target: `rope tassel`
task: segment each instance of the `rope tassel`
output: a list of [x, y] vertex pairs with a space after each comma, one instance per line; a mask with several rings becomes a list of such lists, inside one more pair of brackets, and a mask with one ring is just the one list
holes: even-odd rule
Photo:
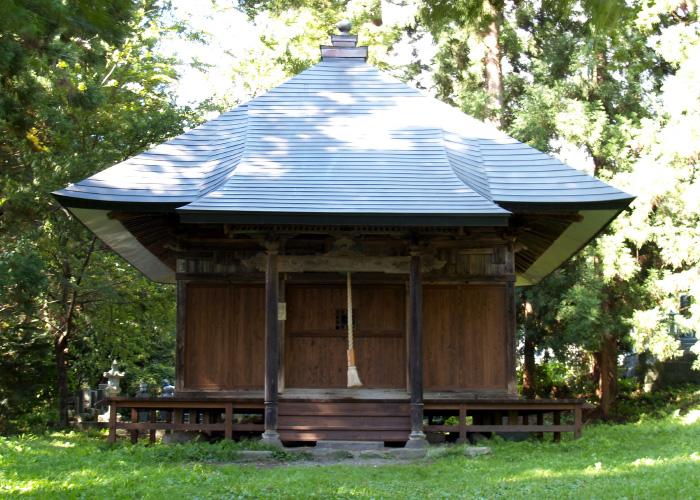
[[347, 307], [348, 329], [348, 349], [347, 353], [348, 361], [348, 388], [362, 387], [362, 383], [359, 377], [355, 363], [354, 341], [353, 334], [353, 314], [352, 299], [351, 276], [349, 272], [347, 274]]

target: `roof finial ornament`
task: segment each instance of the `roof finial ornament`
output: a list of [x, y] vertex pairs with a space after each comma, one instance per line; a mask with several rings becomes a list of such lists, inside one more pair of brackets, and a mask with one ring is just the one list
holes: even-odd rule
[[336, 26], [341, 33], [347, 35], [350, 31], [352, 27], [352, 23], [348, 20], [346, 19], [337, 23]]

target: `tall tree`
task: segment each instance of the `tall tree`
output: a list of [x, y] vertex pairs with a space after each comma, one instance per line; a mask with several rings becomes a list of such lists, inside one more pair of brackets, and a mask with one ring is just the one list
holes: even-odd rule
[[[67, 402], [74, 373], [70, 347], [89, 330], [91, 305], [104, 299], [118, 283], [135, 281], [139, 275], [134, 269], [121, 269], [108, 250], [65, 214], [48, 193], [97, 172], [179, 132], [198, 118], [190, 109], [177, 107], [168, 85], [176, 76], [173, 61], [157, 53], [158, 38], [171, 29], [181, 31], [182, 27], [165, 24], [165, 7], [154, 1], [135, 2], [123, 0], [68, 2], [46, 0], [32, 3], [8, 1], [0, 41], [2, 98], [0, 102], [0, 160], [3, 164], [0, 185], [2, 196], [0, 227], [0, 251], [10, 265], [20, 266], [23, 276], [40, 275], [45, 278], [14, 291], [26, 298], [26, 308], [4, 307], [1, 312], [3, 324], [31, 326], [34, 335], [51, 341], [61, 424], [67, 424]], [[15, 351], [20, 337], [3, 331], [3, 355]], [[34, 380], [33, 391], [45, 395], [51, 391], [42, 380]], [[16, 303], [7, 288], [0, 291], [2, 305]], [[10, 399], [1, 410], [10, 413], [14, 402]], [[4, 355], [0, 363], [10, 359]]]
[[[700, 8], [696, 2], [669, 1], [657, 3], [645, 2], [635, 22], [643, 33], [654, 35], [648, 44], [661, 58], [666, 75], [660, 86], [657, 98], [652, 101], [656, 115], [643, 120], [633, 132], [629, 147], [630, 155], [634, 160], [634, 170], [617, 176], [622, 184], [638, 195], [632, 211], [617, 222], [618, 233], [640, 251], [638, 258], [653, 262], [656, 272], [653, 276], [657, 297], [653, 308], [638, 311], [635, 317], [634, 337], [639, 351], [647, 350], [660, 359], [673, 355], [677, 341], [668, 334], [667, 318], [670, 311], [679, 312], [681, 295], [688, 297], [689, 305], [677, 319], [680, 329], [685, 332], [700, 331], [700, 232], [700, 191], [698, 187], [698, 160], [700, 153], [700, 80], [697, 61], [700, 57]], [[700, 355], [700, 342], [694, 348]], [[695, 367], [700, 369], [700, 360]]]
[[421, 4], [417, 23], [424, 26], [440, 44], [441, 48], [437, 58], [438, 65], [436, 79], [439, 97], [460, 107], [466, 112], [499, 128], [507, 126], [506, 96], [502, 57], [507, 56], [507, 66], [520, 66], [520, 47], [515, 30], [518, 18], [523, 19], [523, 12], [534, 11], [561, 19], [582, 17], [592, 46], [598, 47], [613, 30], [620, 16], [627, 11], [627, 5], [621, 1], [601, 2], [594, 0], [573, 1], [569, 0], [546, 0], [542, 2], [494, 0], [423, 0]]
[[[503, 29], [505, 4], [503, 0], [437, 0], [423, 2], [420, 11], [420, 22], [425, 25], [436, 39], [443, 42], [443, 48], [454, 54], [457, 64], [467, 70], [467, 63], [474, 53], [480, 54], [475, 62], [477, 67], [482, 69], [483, 73], [475, 82], [483, 91], [482, 98], [478, 99], [484, 106], [480, 109], [470, 109], [471, 113], [499, 128], [503, 127], [503, 111], [504, 99], [501, 63], [502, 52], [501, 33]], [[450, 64], [443, 56], [440, 61], [448, 68]], [[470, 35], [476, 35], [476, 40], [470, 40]]]
[[[532, 35], [538, 52], [530, 60], [535, 61], [519, 85], [525, 89], [511, 129], [516, 136], [542, 148], [551, 147], [553, 138], [583, 147], [591, 159], [592, 173], [640, 196], [629, 211], [618, 218], [609, 232], [588, 248], [586, 260], [579, 259], [566, 270], [573, 280], [571, 286], [547, 306], [556, 310], [559, 331], [566, 337], [569, 332], [578, 332], [567, 341], [589, 351], [592, 355], [598, 390], [604, 416], [615, 396], [618, 351], [630, 347], [633, 340], [639, 350], [650, 349], [660, 358], [673, 356], [677, 343], [661, 320], [659, 305], [677, 302], [679, 292], [690, 290], [689, 282], [683, 278], [681, 287], [668, 287], [672, 275], [687, 277], [694, 261], [693, 253], [672, 261], [673, 247], [691, 248], [696, 240], [692, 232], [681, 237], [675, 225], [685, 226], [686, 209], [680, 211], [676, 193], [687, 193], [693, 177], [687, 160], [662, 154], [673, 151], [669, 143], [661, 145], [658, 139], [659, 124], [673, 124], [656, 104], [658, 96], [676, 70], [654, 39], [662, 39], [677, 30], [668, 27], [675, 24], [693, 33], [693, 11], [678, 3], [674, 12], [659, 16], [648, 14], [659, 6], [630, 3], [630, 10], [618, 18], [616, 28], [596, 45], [585, 44], [585, 38], [577, 36], [576, 18], [558, 19], [546, 13], [522, 16], [520, 26]], [[549, 295], [547, 281], [532, 290], [533, 294]], [[686, 93], [684, 103], [697, 103], [697, 93]], [[660, 219], [655, 218], [658, 211], [665, 212]], [[676, 293], [673, 299], [667, 295], [672, 290]], [[667, 199], [669, 210], [661, 207]], [[693, 47], [692, 34], [687, 47]], [[528, 78], [533, 84], [523, 85]]]

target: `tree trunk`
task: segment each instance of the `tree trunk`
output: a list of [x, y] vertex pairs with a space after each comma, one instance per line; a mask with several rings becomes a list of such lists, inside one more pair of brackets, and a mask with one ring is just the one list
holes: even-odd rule
[[596, 367], [595, 372], [599, 373], [599, 378], [596, 393], [600, 401], [601, 416], [604, 418], [609, 418], [611, 404], [617, 396], [618, 389], [617, 370], [618, 372], [617, 359], [618, 355], [617, 340], [614, 335], [607, 333], [603, 341], [600, 352], [595, 354]]
[[522, 392], [525, 397], [531, 399], [535, 397], [536, 393], [535, 368], [535, 342], [525, 333], [524, 342], [524, 354], [523, 377]]
[[66, 355], [67, 349], [67, 341], [65, 335], [56, 337], [54, 344], [55, 360], [56, 364], [59, 405], [59, 418], [60, 426], [64, 428], [68, 426], [69, 419], [68, 416], [68, 379]]
[[75, 319], [79, 309], [77, 288], [81, 285], [83, 276], [89, 264], [97, 243], [97, 237], [93, 237], [90, 246], [82, 263], [80, 272], [75, 281], [75, 285], [71, 285], [73, 274], [69, 261], [65, 259], [62, 265], [63, 284], [61, 286], [61, 298], [60, 305], [61, 309], [58, 315], [58, 320], [53, 337], [54, 341], [54, 350], [57, 373], [57, 378], [59, 402], [59, 420], [62, 427], [68, 427], [68, 404], [69, 400], [68, 379], [68, 369], [66, 355], [68, 351], [68, 347], [75, 330]]
[[592, 363], [591, 374], [593, 381], [594, 385], [596, 388], [595, 392], [598, 395], [600, 380], [601, 355], [600, 352], [592, 353]]
[[59, 313], [58, 322], [54, 335], [54, 351], [57, 374], [57, 379], [59, 403], [59, 420], [61, 427], [68, 427], [68, 385], [67, 362], [66, 357], [70, 333], [70, 326], [72, 322], [71, 291], [69, 287], [72, 277], [72, 273], [69, 261], [65, 259], [62, 266], [62, 275], [64, 283], [61, 286], [61, 300], [60, 305], [61, 309]]
[[504, 99], [503, 98], [503, 89], [501, 63], [501, 51], [499, 35], [502, 18], [502, 13], [488, 0], [484, 0], [484, 6], [485, 10], [491, 18], [491, 22], [485, 31], [483, 40], [487, 49], [484, 61], [485, 71], [485, 89], [490, 98], [489, 114], [485, 121], [500, 129], [503, 125], [502, 120]]

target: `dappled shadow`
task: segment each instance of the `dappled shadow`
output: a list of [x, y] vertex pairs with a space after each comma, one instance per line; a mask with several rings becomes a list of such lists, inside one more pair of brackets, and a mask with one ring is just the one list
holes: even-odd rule
[[76, 445], [72, 448], [60, 448], [60, 438], [51, 443], [40, 440], [10, 440], [22, 451], [10, 450], [2, 441], [2, 493], [22, 492], [22, 496], [38, 498], [95, 497], [132, 498], [158, 493], [189, 496], [206, 493], [206, 498], [308, 498], [312, 492], [319, 498], [696, 498], [700, 480], [696, 473], [700, 466], [700, 418], [695, 418], [695, 408], [687, 416], [623, 426], [599, 425], [585, 429], [582, 440], [568, 440], [558, 444], [534, 442], [512, 443], [493, 443], [493, 456], [475, 458], [455, 457], [415, 462], [411, 465], [388, 465], [384, 467], [345, 467], [341, 465], [319, 468], [293, 465], [269, 470], [234, 465], [210, 467], [206, 463], [166, 457], [154, 448], [131, 446], [111, 448], [99, 442], [68, 437], [64, 440]]

